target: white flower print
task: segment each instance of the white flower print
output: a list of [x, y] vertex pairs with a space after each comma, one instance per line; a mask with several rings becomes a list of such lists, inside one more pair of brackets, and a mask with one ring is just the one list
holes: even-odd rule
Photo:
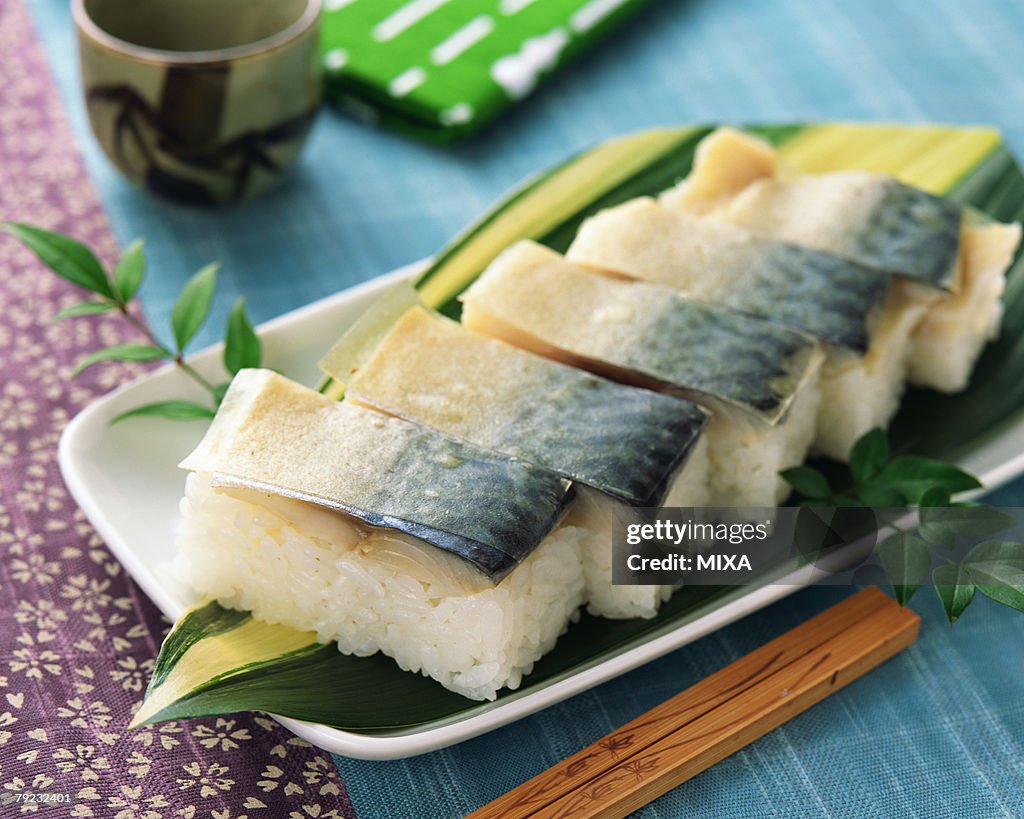
[[154, 660], [150, 659], [140, 664], [131, 656], [117, 660], [118, 669], [113, 669], [109, 673], [114, 682], [120, 682], [123, 690], [138, 692], [142, 691], [149, 673], [153, 668]]
[[22, 634], [16, 639], [23, 647], [12, 652], [13, 659], [8, 663], [13, 672], [23, 672], [27, 677], [38, 680], [42, 679], [45, 672], [52, 675], [60, 675], [62, 671], [59, 654], [47, 649], [40, 649], [30, 635]]
[[250, 740], [251, 736], [248, 730], [243, 728], [235, 729], [236, 721], [217, 718], [214, 726], [199, 725], [192, 732], [192, 736], [197, 738], [202, 746], [208, 749], [214, 749], [219, 746], [221, 751], [227, 751], [239, 747], [238, 742]]
[[116, 814], [111, 814], [111, 819], [163, 819], [163, 815], [155, 809], [169, 808], [170, 804], [163, 795], [145, 796], [141, 786], [134, 787], [122, 785], [118, 796], [110, 796], [107, 801], [107, 808], [121, 808]]
[[10, 563], [10, 572], [12, 578], [22, 583], [28, 583], [32, 581], [41, 585], [52, 583], [59, 570], [59, 564], [55, 561], [49, 561], [42, 555], [38, 553], [33, 553], [24, 558], [13, 558]]
[[56, 767], [65, 774], [70, 774], [78, 770], [83, 781], [97, 781], [101, 776], [96, 772], [110, 770], [110, 764], [106, 756], [96, 756], [95, 747], [90, 745], [77, 745], [74, 750], [62, 748], [53, 753], [53, 758], [57, 760]]
[[182, 742], [173, 735], [182, 733], [184, 729], [175, 720], [153, 726], [149, 726], [132, 734], [132, 740], [140, 743], [147, 748], [157, 745], [164, 750], [171, 750]]
[[95, 578], [90, 578], [84, 574], [68, 577], [68, 582], [63, 585], [60, 592], [61, 597], [72, 601], [72, 609], [77, 612], [88, 612], [107, 607], [112, 603], [112, 597], [108, 592], [111, 583], [109, 579], [99, 580]]
[[46, 642], [51, 640], [55, 637], [54, 633], [60, 624], [67, 621], [67, 615], [63, 610], [56, 608], [52, 601], [42, 599], [35, 602], [28, 600], [20, 600], [14, 614], [15, 620], [24, 625], [33, 624], [38, 632], [36, 638], [38, 642]]
[[22, 429], [30, 429], [35, 425], [38, 406], [35, 400], [30, 397], [22, 384], [14, 381], [8, 381], [0, 392], [0, 430], [8, 432], [15, 432]]
[[181, 790], [187, 790], [198, 784], [200, 796], [204, 798], [215, 796], [220, 792], [225, 792], [230, 790], [236, 781], [223, 776], [229, 771], [228, 767], [215, 762], [204, 768], [199, 762], [190, 762], [181, 767], [192, 779], [180, 778], [177, 781]]

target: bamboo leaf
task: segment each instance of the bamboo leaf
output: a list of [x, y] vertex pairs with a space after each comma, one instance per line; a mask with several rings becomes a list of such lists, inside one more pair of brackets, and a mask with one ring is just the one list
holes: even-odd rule
[[144, 362], [165, 358], [167, 352], [162, 349], [148, 344], [128, 343], [102, 349], [86, 356], [78, 362], [71, 374], [72, 379], [78, 375], [87, 368], [99, 362], [112, 360]]
[[453, 317], [458, 314], [459, 305], [455, 297], [472, 282], [499, 253], [516, 240], [530, 237], [563, 251], [582, 219], [598, 210], [640, 195], [664, 190], [689, 171], [696, 145], [710, 128], [690, 128], [647, 130], [607, 141], [527, 181], [513, 191], [470, 226], [443, 250], [417, 283], [424, 302]]
[[889, 457], [889, 447], [886, 433], [880, 428], [874, 428], [857, 440], [851, 450], [849, 462], [849, 466], [856, 484], [865, 483], [872, 480], [879, 474]]
[[261, 343], [246, 312], [243, 298], [239, 298], [235, 303], [228, 317], [225, 338], [225, 344], [223, 358], [225, 368], [232, 376], [244, 368], [260, 367], [262, 355]]
[[145, 267], [144, 241], [138, 238], [126, 249], [120, 258], [114, 271], [114, 287], [122, 303], [127, 303], [134, 297], [144, 277]]
[[157, 402], [134, 408], [118, 415], [112, 419], [110, 423], [114, 424], [126, 419], [136, 417], [158, 417], [173, 420], [213, 419], [215, 412], [210, 408], [196, 403], [179, 400], [168, 400], [170, 401]]
[[[253, 619], [249, 615], [225, 609], [215, 602], [203, 602], [184, 613], [164, 642], [144, 702], [132, 721], [132, 727], [170, 720], [255, 709], [367, 733], [419, 727], [441, 719], [484, 712], [493, 707], [491, 703], [479, 703], [450, 692], [431, 679], [401, 670], [390, 658], [380, 654], [364, 657], [342, 655], [335, 646], [316, 642], [315, 635]], [[586, 662], [618, 652], [624, 644], [646, 640], [668, 621], [690, 619], [717, 609], [725, 599], [736, 599], [742, 590], [694, 585], [677, 593], [653, 620], [609, 620], [583, 615], [559, 640], [556, 648], [538, 662], [519, 692], [541, 686]], [[498, 700], [520, 693], [503, 691]]]
[[108, 298], [113, 298], [114, 294], [103, 267], [90, 249], [71, 237], [25, 224], [8, 222], [1, 225], [5, 231], [19, 240], [37, 255], [40, 260], [58, 275], [71, 283]]
[[951, 625], [955, 623], [973, 600], [976, 588], [970, 579], [965, 569], [961, 566], [947, 564], [936, 567], [932, 574], [932, 578], [935, 590]]
[[212, 304], [219, 264], [213, 263], [201, 269], [187, 282], [171, 311], [171, 322], [178, 353], [182, 352], [205, 321]]
[[70, 318], [101, 314], [117, 310], [117, 305], [110, 302], [86, 301], [64, 308], [55, 315], [53, 321], [55, 322]]
[[925, 543], [912, 534], [897, 532], [884, 540], [878, 547], [880, 559], [893, 587], [895, 595], [901, 606], [905, 606], [929, 576], [932, 566], [932, 559]]

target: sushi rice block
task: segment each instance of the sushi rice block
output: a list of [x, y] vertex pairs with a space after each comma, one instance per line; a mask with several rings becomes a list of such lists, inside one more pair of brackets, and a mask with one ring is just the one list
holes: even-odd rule
[[582, 602], [584, 581], [578, 528], [558, 524], [573, 491], [567, 481], [546, 470], [454, 441], [430, 430], [347, 403], [338, 403], [268, 370], [243, 370], [236, 376], [206, 437], [181, 466], [191, 471], [182, 505], [183, 523], [177, 539], [176, 573], [197, 591], [266, 621], [314, 632], [322, 642], [336, 641], [341, 652], [363, 656], [381, 651], [407, 670], [420, 672], [470, 699], [492, 699], [502, 687], [514, 688], [566, 628]]
[[988, 223], [972, 225], [963, 230], [961, 248], [962, 266], [958, 289], [940, 298], [928, 309], [912, 334], [909, 358], [909, 379], [911, 383], [950, 393], [966, 389], [973, 368], [985, 345], [997, 337], [1002, 316], [1001, 297], [1005, 288], [1006, 273], [1013, 260], [1021, 238], [1021, 226], [1017, 224]]
[[[769, 144], [731, 129], [721, 129], [708, 136], [698, 148], [693, 171], [682, 183], [660, 197], [665, 206], [691, 213], [704, 214], [745, 228], [761, 236], [821, 249], [932, 287], [906, 292], [927, 304], [925, 312], [914, 331], [908, 352], [909, 381], [948, 393], [964, 389], [982, 347], [998, 333], [1005, 276], [1020, 240], [1020, 225], [986, 222], [971, 218], [955, 203], [874, 172], [850, 171], [801, 176], [784, 167]], [[740, 176], [728, 169], [746, 168]]]
[[[478, 334], [441, 316], [416, 306], [403, 315], [347, 384], [346, 399], [435, 429], [476, 446], [525, 460], [575, 481], [577, 497], [565, 523], [580, 529], [588, 611], [608, 618], [653, 617], [673, 586], [612, 586], [612, 521], [615, 508], [627, 506], [705, 506], [707, 462], [702, 436], [707, 414], [691, 402], [611, 382]], [[351, 346], [352, 340], [343, 338], [339, 344]], [[331, 352], [324, 361], [338, 360]]]
[[573, 263], [615, 276], [631, 278], [674, 287], [694, 298], [749, 313], [801, 331], [826, 342], [826, 358], [820, 377], [821, 396], [814, 450], [843, 461], [858, 437], [875, 426], [886, 426], [898, 406], [905, 382], [912, 333], [926, 310], [932, 289], [918, 282], [896, 281], [888, 274], [829, 253], [787, 243], [762, 239], [735, 225], [669, 208], [650, 198], [639, 198], [599, 213], [584, 222], [566, 256]]
[[676, 290], [649, 284], [612, 279], [569, 263], [560, 254], [533, 242], [523, 241], [506, 250], [463, 295], [463, 321], [467, 327], [610, 378], [686, 397], [707, 408], [713, 416], [706, 432], [711, 470], [712, 506], [773, 506], [788, 496], [789, 488], [778, 476], [779, 471], [802, 463], [815, 433], [819, 395], [817, 383], [823, 352], [812, 337], [743, 313], [686, 298]]

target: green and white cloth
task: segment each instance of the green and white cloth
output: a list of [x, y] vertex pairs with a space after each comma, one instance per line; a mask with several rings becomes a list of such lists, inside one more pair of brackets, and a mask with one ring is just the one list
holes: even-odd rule
[[545, 77], [612, 29], [646, 0], [324, 0], [322, 47], [328, 96], [355, 114], [432, 141], [452, 141], [475, 130], [511, 104], [528, 95]]

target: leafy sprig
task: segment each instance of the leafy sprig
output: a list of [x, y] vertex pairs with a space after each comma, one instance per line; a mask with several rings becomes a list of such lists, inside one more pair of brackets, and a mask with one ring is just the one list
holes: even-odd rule
[[[175, 301], [170, 318], [173, 345], [166, 345], [157, 336], [140, 312], [132, 309], [132, 303], [145, 277], [146, 263], [143, 241], [137, 239], [123, 253], [112, 271], [108, 271], [87, 246], [65, 235], [22, 223], [3, 223], [2, 228], [34, 252], [43, 263], [59, 276], [90, 293], [90, 298], [59, 311], [54, 321], [117, 312], [143, 336], [144, 341], [119, 344], [100, 349], [83, 357], [72, 370], [72, 378], [99, 362], [112, 360], [145, 362], [160, 360], [170, 361], [210, 395], [210, 405], [184, 400], [173, 400], [151, 403], [127, 411], [114, 418], [112, 424], [130, 417], [159, 417], [177, 420], [213, 418], [230, 382], [213, 383], [193, 368], [186, 358], [186, 350], [207, 319], [212, 305], [219, 265], [207, 265], [190, 278]], [[243, 299], [239, 298], [232, 308], [226, 324], [223, 364], [228, 375], [232, 376], [243, 368], [260, 366], [262, 356], [261, 343], [246, 312]]]
[[823, 471], [805, 464], [779, 473], [801, 497], [800, 506], [920, 507], [918, 527], [910, 532], [898, 528], [878, 544], [879, 558], [899, 603], [906, 606], [919, 588], [930, 579], [951, 625], [961, 616], [979, 592], [995, 601], [1024, 613], [1024, 543], [997, 539], [977, 543], [958, 561], [955, 549], [961, 543], [994, 535], [1015, 527], [1015, 518], [989, 505], [952, 500], [958, 494], [982, 487], [977, 478], [953, 465], [915, 455], [892, 455], [884, 431], [875, 428], [860, 438], [851, 449], [848, 468], [840, 481], [831, 480]]

